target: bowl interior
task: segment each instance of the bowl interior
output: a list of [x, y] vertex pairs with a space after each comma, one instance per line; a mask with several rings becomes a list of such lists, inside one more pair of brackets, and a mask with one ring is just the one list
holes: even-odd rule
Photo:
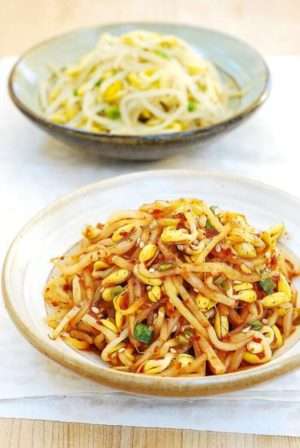
[[289, 237], [284, 244], [287, 249], [295, 254], [300, 254], [300, 238], [299, 234], [300, 218], [294, 212], [299, 205], [297, 201], [285, 193], [252, 182], [220, 175], [214, 175], [193, 171], [147, 171], [149, 172], [124, 176], [92, 185], [58, 201], [35, 217], [20, 233], [11, 248], [6, 260], [3, 276], [4, 295], [9, 313], [26, 338], [41, 351], [58, 362], [98, 381], [124, 390], [148, 394], [186, 396], [193, 396], [221, 392], [246, 386], [283, 372], [300, 364], [300, 344], [296, 344], [299, 338], [299, 332], [292, 337], [289, 342], [270, 363], [237, 373], [221, 375], [216, 377], [170, 378], [154, 377], [113, 371], [96, 356], [88, 355], [74, 350], [59, 340], [53, 341], [48, 338], [48, 328], [45, 321], [46, 312], [42, 296], [43, 289], [51, 270], [50, 259], [66, 252], [78, 241], [81, 230], [86, 224], [104, 220], [114, 211], [130, 208], [135, 208], [142, 203], [159, 199], [172, 199], [180, 197], [200, 197], [225, 209], [231, 209], [245, 213], [257, 228], [269, 227], [283, 218], [289, 232]]
[[11, 79], [11, 85], [14, 95], [25, 108], [36, 116], [40, 116], [42, 112], [39, 101], [39, 85], [42, 80], [46, 80], [49, 75], [49, 65], [58, 67], [73, 63], [94, 47], [101, 33], [107, 32], [118, 35], [136, 29], [141, 29], [168, 34], [174, 34], [186, 40], [196, 51], [215, 64], [219, 69], [223, 77], [232, 79], [241, 88], [244, 93], [243, 97], [232, 105], [235, 116], [251, 108], [265, 96], [269, 77], [268, 70], [264, 61], [258, 53], [245, 43], [226, 34], [206, 29], [181, 25], [149, 23], [134, 23], [132, 24], [117, 24], [81, 29], [59, 36], [44, 42], [31, 49], [18, 61]]

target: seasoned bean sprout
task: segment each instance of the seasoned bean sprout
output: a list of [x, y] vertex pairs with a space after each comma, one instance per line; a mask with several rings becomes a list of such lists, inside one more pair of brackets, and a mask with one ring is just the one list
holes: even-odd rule
[[138, 210], [115, 214], [106, 223], [87, 226], [83, 232], [83, 239], [73, 252], [53, 260], [56, 272], [49, 280], [45, 288], [44, 296], [48, 311], [48, 324], [51, 329], [50, 337], [55, 339], [60, 337], [73, 348], [80, 350], [92, 350], [113, 368], [121, 371], [165, 376], [208, 375], [234, 372], [270, 361], [273, 355], [293, 332], [299, 322], [299, 296], [292, 282], [298, 271], [292, 260], [279, 248], [278, 242], [285, 232], [282, 224], [260, 232], [250, 225], [243, 214], [208, 206], [204, 201], [196, 199], [179, 199], [172, 201], [158, 201], [141, 206]]

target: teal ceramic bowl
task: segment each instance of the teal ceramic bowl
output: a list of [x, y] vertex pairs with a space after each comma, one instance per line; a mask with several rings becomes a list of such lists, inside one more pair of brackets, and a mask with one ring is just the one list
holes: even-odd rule
[[[177, 24], [149, 23], [132, 23], [128, 24], [116, 24], [80, 29], [59, 36], [46, 41], [34, 47], [21, 56], [11, 71], [8, 85], [10, 97], [19, 110], [38, 126], [55, 138], [66, 142], [73, 146], [79, 146], [84, 150], [88, 148], [93, 148], [102, 156], [112, 158], [138, 160], [153, 160], [168, 157], [181, 151], [186, 151], [190, 148], [201, 148], [210, 141], [226, 133], [239, 125], [262, 105], [269, 95], [270, 87], [270, 76], [268, 68], [265, 62], [258, 52], [245, 43], [233, 37], [226, 34], [207, 29]], [[175, 35], [185, 40], [197, 51], [216, 65], [224, 78], [229, 78], [233, 81], [245, 92], [242, 98], [233, 105], [233, 115], [226, 120], [205, 128], [201, 128], [190, 131], [143, 136], [98, 134], [55, 124], [44, 118], [39, 102], [39, 97], [38, 93], [40, 81], [48, 78], [49, 74], [47, 65], [61, 66], [73, 63], [94, 47], [101, 33], [107, 32], [119, 35], [136, 29], [141, 29]]]

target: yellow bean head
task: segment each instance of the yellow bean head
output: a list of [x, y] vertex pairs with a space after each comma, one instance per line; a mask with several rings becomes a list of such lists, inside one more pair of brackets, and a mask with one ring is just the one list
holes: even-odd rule
[[105, 288], [102, 294], [102, 297], [104, 301], [109, 302], [119, 295], [124, 291], [124, 288], [120, 286], [117, 286], [113, 287]]
[[241, 290], [235, 297], [239, 300], [244, 301], [242, 302], [252, 303], [256, 301], [257, 297], [256, 292], [253, 290]]
[[134, 228], [135, 227], [134, 224], [128, 224], [121, 227], [114, 232], [112, 236], [112, 241], [114, 242], [118, 242], [124, 239], [124, 235], [128, 235]]
[[130, 272], [126, 269], [120, 269], [112, 273], [103, 279], [102, 284], [104, 286], [114, 285], [118, 285], [126, 281], [130, 274]]
[[235, 249], [239, 256], [240, 256], [243, 258], [251, 259], [256, 257], [256, 252], [255, 247], [250, 243], [244, 242], [235, 245]]
[[149, 243], [151, 244], [148, 244], [140, 251], [139, 256], [139, 261], [143, 263], [144, 263], [150, 260], [156, 255], [157, 251], [157, 246], [153, 244]]
[[200, 310], [204, 312], [208, 311], [215, 306], [215, 302], [212, 300], [200, 294], [196, 296], [195, 300], [197, 305]]
[[95, 271], [104, 270], [108, 268], [109, 266], [108, 264], [103, 261], [100, 260], [94, 263], [94, 269]]
[[263, 298], [261, 301], [261, 303], [264, 307], [269, 308], [273, 308], [281, 305], [290, 301], [290, 299], [287, 294], [286, 294], [282, 292], [277, 292]]
[[181, 367], [186, 367], [194, 361], [194, 357], [191, 355], [184, 353], [183, 354], [179, 354], [176, 359], [180, 364]]
[[177, 229], [170, 227], [165, 227], [161, 235], [161, 239], [163, 243], [182, 243], [187, 242], [191, 240], [191, 236], [187, 231], [186, 229]]
[[286, 278], [283, 274], [280, 274], [280, 278], [278, 284], [278, 291], [281, 292], [285, 293], [289, 298], [290, 300], [292, 296], [291, 286], [290, 288], [290, 286], [287, 279]]
[[153, 286], [148, 292], [148, 297], [151, 302], [155, 302], [154, 303], [159, 301], [161, 297], [161, 288], [158, 286]]

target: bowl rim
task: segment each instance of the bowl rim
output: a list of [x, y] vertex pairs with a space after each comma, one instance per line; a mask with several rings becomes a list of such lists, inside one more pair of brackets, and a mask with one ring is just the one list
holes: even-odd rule
[[[235, 126], [241, 121], [256, 111], [269, 98], [271, 87], [271, 76], [269, 68], [263, 56], [253, 47], [245, 41], [230, 34], [204, 27], [196, 26], [178, 22], [147, 22], [134, 21], [130, 22], [119, 22], [104, 24], [98, 24], [86, 27], [79, 27], [65, 33], [58, 34], [46, 39], [31, 47], [23, 53], [21, 55], [14, 64], [9, 74], [8, 81], [8, 90], [10, 98], [18, 109], [27, 117], [38, 124], [50, 130], [82, 139], [88, 139], [104, 143], [117, 143], [121, 142], [130, 145], [143, 144], [147, 146], [158, 142], [162, 142], [170, 144], [175, 144], [183, 140], [192, 140], [210, 135], [215, 135], [222, 131], [226, 128]], [[134, 134], [130, 135], [124, 134], [113, 134], [97, 133], [56, 124], [47, 119], [29, 107], [19, 98], [14, 87], [15, 78], [18, 67], [30, 53], [51, 42], [76, 33], [90, 30], [99, 30], [101, 33], [101, 27], [108, 27], [135, 26], [138, 28], [145, 26], [156, 26], [154, 25], [169, 26], [176, 28], [184, 27], [196, 31], [200, 30], [224, 37], [240, 44], [249, 49], [261, 61], [264, 70], [265, 80], [262, 90], [252, 103], [238, 113], [226, 119], [209, 126], [201, 128], [197, 128], [189, 131], [166, 133], [142, 135]]]
[[33, 216], [18, 233], [8, 248], [3, 265], [2, 274], [2, 292], [6, 309], [12, 321], [21, 333], [36, 349], [49, 358], [83, 376], [91, 379], [101, 384], [130, 393], [145, 395], [151, 395], [163, 397], [192, 398], [203, 396], [214, 395], [242, 389], [278, 376], [300, 367], [300, 354], [293, 354], [284, 358], [278, 357], [266, 364], [235, 373], [228, 373], [223, 375], [206, 377], [163, 377], [117, 371], [104, 366], [91, 364], [82, 358], [76, 359], [69, 356], [57, 349], [50, 341], [46, 343], [39, 337], [29, 324], [20, 317], [13, 300], [10, 296], [9, 287], [6, 279], [9, 274], [9, 266], [12, 262], [14, 257], [13, 252], [18, 247], [18, 242], [36, 223], [45, 218], [54, 211], [61, 208], [80, 197], [96, 189], [107, 188], [133, 179], [137, 180], [146, 176], [166, 176], [183, 175], [211, 176], [226, 181], [238, 181], [253, 186], [259, 187], [297, 202], [300, 207], [300, 199], [284, 191], [255, 180], [238, 176], [211, 171], [170, 169], [168, 170], [151, 170], [117, 176], [89, 184], [57, 199]]

